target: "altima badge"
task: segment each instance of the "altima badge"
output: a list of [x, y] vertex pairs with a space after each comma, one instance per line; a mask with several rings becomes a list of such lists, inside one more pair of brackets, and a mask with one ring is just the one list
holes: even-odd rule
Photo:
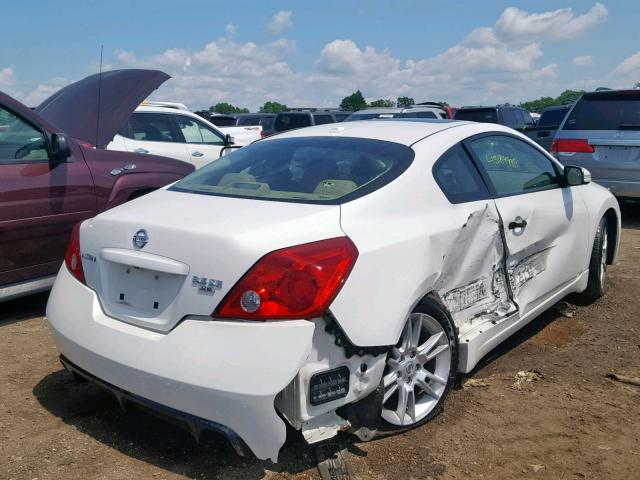
[[141, 249], [148, 243], [149, 239], [149, 237], [145, 229], [141, 229], [136, 232], [136, 233], [133, 238], [133, 242], [135, 247]]
[[222, 288], [223, 282], [219, 280], [214, 279], [210, 279], [203, 277], [193, 276], [192, 281], [192, 286], [197, 287], [197, 291], [199, 294], [210, 295], [214, 295], [214, 293]]

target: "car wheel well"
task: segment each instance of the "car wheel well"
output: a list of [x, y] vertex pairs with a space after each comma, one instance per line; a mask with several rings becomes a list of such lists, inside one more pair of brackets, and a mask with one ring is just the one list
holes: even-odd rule
[[614, 209], [610, 208], [605, 212], [604, 216], [607, 221], [607, 234], [611, 243], [610, 244], [615, 248], [610, 248], [607, 253], [607, 264], [612, 264], [616, 251], [616, 247], [618, 239], [618, 228], [617, 230], [618, 220], [617, 215]]

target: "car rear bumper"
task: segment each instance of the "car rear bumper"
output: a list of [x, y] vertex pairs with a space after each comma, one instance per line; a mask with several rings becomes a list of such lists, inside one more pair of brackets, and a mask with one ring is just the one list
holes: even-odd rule
[[314, 324], [306, 321], [250, 322], [215, 321], [207, 318], [186, 318], [168, 333], [158, 333], [119, 321], [105, 315], [94, 292], [76, 280], [63, 265], [54, 285], [47, 307], [47, 316], [57, 346], [67, 367], [78, 370], [122, 398], [175, 418], [225, 434], [238, 451], [242, 451], [242, 442], [260, 459], [270, 458], [275, 461], [286, 436], [286, 427], [274, 408], [274, 397], [289, 384], [305, 362], [311, 349]]
[[594, 178], [595, 182], [607, 188], [617, 197], [636, 198], [640, 198], [640, 181], [624, 180], [620, 180], [602, 179]]

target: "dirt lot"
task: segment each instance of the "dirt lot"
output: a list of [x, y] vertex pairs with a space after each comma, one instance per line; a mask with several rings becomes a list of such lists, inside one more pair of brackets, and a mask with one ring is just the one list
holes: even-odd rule
[[[349, 454], [356, 478], [393, 479], [431, 479], [465, 478], [640, 479], [640, 388], [616, 382], [604, 377], [611, 372], [640, 377], [640, 204], [625, 206], [621, 254], [617, 265], [609, 270], [609, 293], [596, 304], [588, 307], [560, 303], [487, 358], [466, 381], [466, 387], [453, 391], [442, 415], [428, 425], [402, 435], [368, 443], [349, 443]], [[46, 294], [0, 305], [0, 478], [31, 479], [229, 478], [246, 479], [318, 479], [313, 452], [295, 435], [290, 436], [278, 465], [239, 458], [224, 442], [214, 439], [197, 446], [186, 433], [140, 412], [122, 413], [113, 398], [89, 384], [76, 384], [62, 369], [44, 318]], [[520, 371], [537, 371], [528, 378], [515, 379]]]

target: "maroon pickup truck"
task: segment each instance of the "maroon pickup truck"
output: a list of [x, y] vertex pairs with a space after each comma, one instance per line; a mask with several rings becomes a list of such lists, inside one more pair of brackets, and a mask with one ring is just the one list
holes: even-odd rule
[[33, 111], [0, 91], [0, 302], [50, 288], [63, 259], [70, 232], [75, 224], [100, 212], [178, 180], [195, 169], [190, 164], [162, 157], [104, 150], [106, 145], [145, 97], [169, 77], [163, 72], [147, 70], [121, 70], [86, 78], [60, 90]]

